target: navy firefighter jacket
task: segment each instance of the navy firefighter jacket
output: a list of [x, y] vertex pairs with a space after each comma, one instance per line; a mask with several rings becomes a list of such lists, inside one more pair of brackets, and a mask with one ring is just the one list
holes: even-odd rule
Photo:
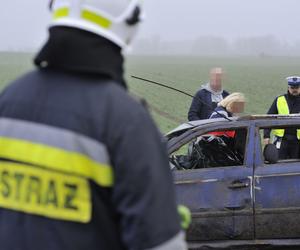
[[36, 249], [51, 250], [64, 250], [129, 249], [138, 250], [156, 247], [176, 236], [180, 231], [166, 149], [156, 128], [144, 107], [130, 97], [122, 83], [107, 74], [88, 74], [84, 72], [63, 70], [62, 68], [49, 67], [37, 69], [21, 77], [6, 88], [0, 97], [0, 233], [1, 250], [32, 250]]

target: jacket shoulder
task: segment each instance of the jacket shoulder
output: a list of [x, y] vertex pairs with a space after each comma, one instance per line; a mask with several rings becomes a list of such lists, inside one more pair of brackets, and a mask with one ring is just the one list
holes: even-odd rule
[[287, 95], [286, 94], [283, 94], [276, 96], [274, 100], [275, 103], [279, 98], [284, 97], [286, 98], [284, 99], [287, 99]]
[[231, 93], [227, 92], [229, 91], [223, 90], [223, 94], [225, 97], [229, 95]]
[[201, 89], [197, 91], [196, 95], [199, 96], [203, 96], [201, 97], [209, 95], [211, 93], [207, 90], [202, 88]]

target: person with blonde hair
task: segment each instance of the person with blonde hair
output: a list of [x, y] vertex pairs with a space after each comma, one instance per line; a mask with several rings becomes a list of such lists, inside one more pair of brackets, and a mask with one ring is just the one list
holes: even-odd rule
[[218, 105], [215, 109], [211, 115], [209, 119], [218, 118], [225, 118], [232, 117], [234, 113], [235, 114], [238, 114], [243, 112], [244, 111], [245, 101], [245, 95], [239, 92], [234, 92], [228, 96], [218, 103]]

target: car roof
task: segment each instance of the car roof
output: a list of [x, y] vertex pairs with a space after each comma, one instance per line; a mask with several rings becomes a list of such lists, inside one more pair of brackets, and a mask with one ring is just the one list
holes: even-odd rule
[[[201, 126], [211, 124], [225, 122], [231, 122], [223, 118], [217, 118], [215, 119], [208, 119], [192, 121], [187, 122], [180, 125], [171, 131], [166, 134], [167, 137], [171, 135], [176, 134], [180, 132], [183, 132], [190, 129]], [[237, 119], [235, 118], [229, 118], [232, 119], [234, 121]]]
[[172, 137], [177, 135], [175, 134], [181, 134], [186, 131], [192, 129], [196, 127], [202, 126], [210, 124], [217, 124], [222, 125], [222, 124], [235, 122], [242, 121], [265, 120], [269, 120], [290, 119], [300, 119], [300, 114], [282, 115], [268, 115], [265, 114], [261, 115], [249, 115], [238, 117], [232, 117], [228, 118], [231, 120], [228, 120], [224, 118], [208, 119], [192, 121], [184, 123], [180, 125], [171, 131], [166, 134], [166, 137]]

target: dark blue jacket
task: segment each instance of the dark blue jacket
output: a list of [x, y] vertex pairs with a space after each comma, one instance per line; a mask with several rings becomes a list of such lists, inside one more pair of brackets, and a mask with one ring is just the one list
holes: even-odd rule
[[[128, 249], [133, 250], [147, 249], [159, 246], [177, 235], [180, 229], [173, 188], [172, 177], [170, 172], [166, 148], [159, 133], [145, 108], [129, 96], [123, 84], [114, 78], [106, 68], [113, 71], [113, 59], [116, 63], [118, 58], [98, 56], [106, 66], [99, 69], [100, 63], [94, 69], [103, 71], [91, 73], [80, 70], [94, 70], [91, 66], [85, 67], [81, 64], [80, 51], [87, 53], [84, 49], [76, 51], [71, 49], [72, 57], [67, 60], [73, 60], [73, 67], [67, 70], [62, 66], [71, 64], [64, 62], [60, 66], [36, 70], [21, 77], [6, 88], [0, 97], [0, 233], [1, 249], [10, 250], [18, 249], [27, 250], [41, 249], [46, 250], [97, 250], [101, 249], [114, 250]], [[71, 46], [62, 47], [61, 56], [65, 61], [64, 53]], [[92, 38], [91, 43], [98, 46], [101, 40]], [[105, 53], [110, 50], [110, 45], [105, 47]], [[49, 60], [49, 65], [54, 65], [54, 61]], [[116, 71], [119, 80], [123, 77]]]
[[[189, 110], [188, 115], [188, 120], [191, 121], [204, 119], [208, 119], [213, 111], [216, 107], [217, 103], [212, 102], [211, 96], [211, 92], [205, 89], [202, 89], [198, 91], [194, 97]], [[224, 90], [222, 94], [223, 98], [224, 98], [230, 94], [228, 92]]]
[[219, 106], [217, 107], [216, 107], [210, 116], [209, 119], [220, 118], [225, 118], [225, 119], [229, 117], [232, 117], [232, 113], [228, 112], [224, 107], [220, 106]]

